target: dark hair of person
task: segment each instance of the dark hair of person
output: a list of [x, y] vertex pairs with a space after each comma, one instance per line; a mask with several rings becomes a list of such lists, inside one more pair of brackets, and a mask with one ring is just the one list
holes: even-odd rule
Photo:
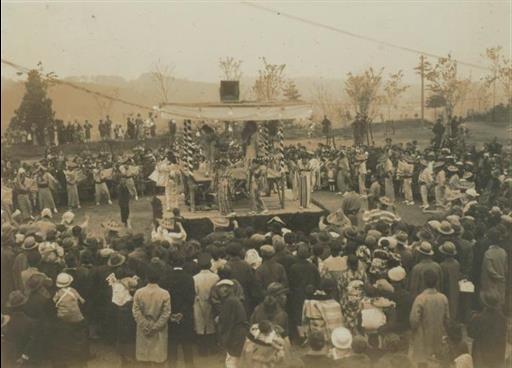
[[323, 334], [319, 331], [312, 331], [308, 339], [309, 347], [314, 351], [318, 351], [322, 350], [325, 346], [325, 340]]
[[269, 334], [272, 330], [272, 324], [270, 321], [266, 320], [263, 320], [258, 323], [258, 328], [261, 333], [265, 334]]
[[64, 258], [66, 266], [69, 268], [76, 268], [78, 265], [78, 261], [77, 257], [74, 253], [70, 252], [72, 253], [67, 253]]
[[423, 275], [424, 277], [425, 284], [427, 288], [435, 288], [437, 284], [438, 278], [437, 274], [433, 270], [429, 269], [425, 271]]
[[356, 255], [352, 254], [350, 254], [347, 259], [347, 264], [350, 270], [355, 271], [358, 269], [358, 263], [359, 261]]
[[39, 252], [35, 251], [33, 251], [27, 253], [27, 262], [29, 267], [36, 267], [40, 264], [41, 260], [41, 256]]
[[160, 274], [157, 268], [154, 265], [149, 267], [148, 268], [146, 273], [147, 281], [150, 283], [158, 283], [158, 282], [160, 279]]
[[232, 267], [226, 264], [223, 267], [218, 270], [218, 275], [221, 280], [224, 279], [231, 279], [232, 277]]

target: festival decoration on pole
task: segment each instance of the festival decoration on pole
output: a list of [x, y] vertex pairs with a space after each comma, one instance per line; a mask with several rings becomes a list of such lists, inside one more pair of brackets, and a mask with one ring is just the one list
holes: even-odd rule
[[277, 155], [279, 164], [280, 172], [283, 173], [285, 172], [285, 167], [284, 146], [284, 131], [282, 121], [279, 121], [278, 126], [277, 136], [278, 150]]
[[191, 120], [184, 120], [184, 145], [183, 143], [184, 151], [185, 153], [183, 158], [186, 165], [186, 169], [190, 172], [194, 171], [193, 170], [193, 159], [192, 136], [192, 125]]

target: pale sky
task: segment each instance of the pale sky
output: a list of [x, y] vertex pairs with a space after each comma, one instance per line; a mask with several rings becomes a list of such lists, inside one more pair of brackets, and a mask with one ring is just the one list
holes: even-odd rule
[[[260, 65], [259, 57], [264, 56], [272, 63], [287, 63], [287, 76], [293, 77], [308, 76], [343, 78], [347, 72], [358, 72], [369, 66], [384, 67], [391, 72], [403, 68], [409, 81], [414, 77], [413, 67], [418, 63], [419, 56], [377, 45], [261, 11], [238, 2], [124, 2], [55, 2], [49, 3], [1, 2], [1, 53], [4, 58], [32, 68], [41, 60], [47, 71], [53, 71], [62, 77], [73, 75], [117, 75], [130, 79], [149, 71], [156, 60], [175, 65], [176, 77], [212, 82], [219, 79], [218, 58], [232, 56], [243, 60], [243, 75], [255, 75]], [[511, 47], [511, 1], [416, 1], [271, 2], [259, 3], [294, 15], [363, 35], [437, 54], [451, 53], [455, 58], [478, 64], [486, 63], [481, 56], [486, 47], [501, 45], [509, 56]], [[11, 76], [13, 72], [2, 65], [2, 75]], [[478, 78], [482, 71], [473, 70], [473, 78]]]

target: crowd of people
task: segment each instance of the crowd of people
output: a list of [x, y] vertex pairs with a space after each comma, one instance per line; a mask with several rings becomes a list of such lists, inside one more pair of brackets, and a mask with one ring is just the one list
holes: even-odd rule
[[[186, 367], [193, 367], [196, 357], [224, 353], [226, 367], [429, 367], [435, 365], [443, 367], [505, 368], [506, 364], [507, 329], [511, 308], [512, 179], [510, 175], [510, 149], [492, 141], [481, 149], [431, 145], [422, 151], [414, 141], [404, 145], [388, 140], [383, 147], [339, 147], [320, 145], [314, 153], [299, 145], [285, 148], [287, 186], [305, 207], [312, 190], [326, 189], [339, 194], [340, 209], [320, 218], [312, 231], [305, 233], [306, 224], [288, 224], [279, 217], [269, 218], [265, 228], [254, 228], [231, 214], [210, 217], [212, 231], [205, 236], [184, 229], [177, 198], [184, 189], [178, 185], [183, 171], [178, 160], [166, 150], [139, 149], [132, 157], [84, 153], [71, 159], [50, 151], [44, 161], [28, 164], [2, 162], [2, 246], [1, 251], [2, 365], [39, 366], [47, 361], [58, 367], [83, 365], [94, 357], [89, 343], [96, 341], [113, 346], [124, 366], [176, 364], [180, 346]], [[74, 176], [92, 176], [96, 202], [112, 203], [110, 182], [114, 182], [121, 209], [122, 223], [112, 220], [92, 229], [88, 219], [80, 224], [70, 209], [58, 219], [53, 184], [66, 188], [66, 206], [78, 208], [81, 204], [76, 183], [83, 179], [70, 180], [70, 170], [79, 169]], [[166, 188], [166, 209], [153, 205], [154, 228], [149, 235], [131, 230], [123, 203], [138, 197], [137, 183], [152, 175], [162, 161], [173, 186]], [[428, 220], [419, 225], [396, 210], [398, 200], [408, 205], [420, 202]], [[271, 160], [259, 160], [258, 175], [265, 175], [262, 167], [276, 164]]]
[[[86, 119], [82, 123], [77, 120], [65, 122], [61, 119], [56, 119], [49, 125], [43, 128], [35, 126], [28, 128], [21, 127], [16, 124], [10, 124], [6, 130], [2, 137], [2, 142], [10, 145], [25, 144], [32, 145], [55, 146], [72, 143], [83, 143], [90, 142], [94, 140], [143, 140], [147, 138], [156, 136], [156, 118], [151, 111], [145, 120], [139, 112], [134, 117], [132, 113], [127, 117], [125, 125], [121, 123], [115, 123], [109, 115], [99, 120], [97, 124], [97, 134], [94, 133], [94, 125]], [[42, 132], [36, 131], [42, 128]]]

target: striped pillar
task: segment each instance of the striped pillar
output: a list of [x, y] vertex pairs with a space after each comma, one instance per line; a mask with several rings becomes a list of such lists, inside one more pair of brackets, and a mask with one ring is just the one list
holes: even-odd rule
[[278, 129], [277, 134], [277, 157], [279, 162], [279, 166], [281, 173], [285, 173], [285, 167], [284, 146], [284, 130], [283, 125], [281, 121], [279, 121]]
[[269, 146], [269, 135], [268, 128], [266, 123], [262, 123], [258, 125], [259, 129], [259, 138], [260, 138], [258, 142], [258, 156], [265, 158], [268, 158], [270, 153]]
[[184, 161], [185, 159], [187, 169], [191, 172], [193, 169], [193, 158], [192, 135], [192, 124], [191, 120], [185, 120], [184, 123], [184, 140], [185, 154]]

